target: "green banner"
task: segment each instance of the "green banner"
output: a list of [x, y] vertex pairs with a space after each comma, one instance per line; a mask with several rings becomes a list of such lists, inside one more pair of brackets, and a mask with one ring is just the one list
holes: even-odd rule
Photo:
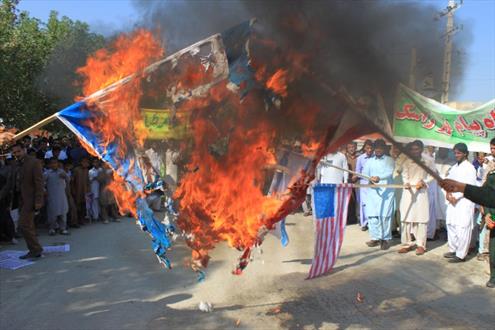
[[141, 109], [144, 125], [147, 131], [147, 139], [157, 140], [166, 139], [181, 139], [185, 138], [190, 134], [189, 125], [189, 113], [177, 112], [173, 115], [172, 111], [165, 109]]
[[393, 132], [396, 139], [402, 142], [409, 142], [415, 139], [420, 139], [427, 145], [450, 148], [456, 143], [463, 142], [467, 144], [470, 151], [489, 152], [489, 141], [495, 137], [495, 99], [483, 105], [472, 110], [456, 110], [434, 100], [427, 98], [403, 85], [400, 85], [396, 104], [394, 109]]

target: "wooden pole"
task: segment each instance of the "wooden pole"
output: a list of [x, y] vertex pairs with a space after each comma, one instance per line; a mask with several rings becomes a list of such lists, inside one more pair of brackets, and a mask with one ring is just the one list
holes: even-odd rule
[[439, 174], [411, 155], [409, 151], [393, 138], [393, 136], [387, 132], [381, 127], [375, 123], [373, 119], [366, 115], [366, 109], [363, 109], [363, 107], [355, 102], [353, 98], [344, 90], [336, 91], [331, 87], [320, 80], [319, 85], [333, 96], [341, 99], [344, 103], [348, 105], [353, 112], [361, 117], [365, 121], [371, 124], [374, 128], [379, 133], [395, 147], [418, 165], [435, 179], [439, 182], [443, 180], [439, 175]]
[[22, 138], [28, 135], [34, 130], [42, 127], [52, 122], [57, 119], [57, 113], [55, 113], [50, 116], [45, 118], [26, 129], [15, 135], [14, 135], [13, 139], [14, 141]]
[[379, 133], [395, 147], [413, 161], [424, 170], [433, 177], [433, 178], [439, 182], [443, 180], [439, 175], [439, 174], [420, 161], [410, 154], [409, 150], [408, 150], [393, 138], [389, 133], [377, 126], [375, 126], [375, 127]]
[[416, 80], [416, 69], [417, 61], [416, 48], [412, 48], [411, 51], [411, 61], [410, 68], [409, 83], [408, 87], [414, 90], [415, 90]]
[[[352, 188], [383, 188], [402, 189], [408, 189], [408, 187], [404, 185], [398, 184], [352, 184]], [[342, 185], [345, 186], [345, 184]]]
[[332, 164], [325, 163], [324, 165], [327, 166], [335, 168], [340, 170], [346, 172], [353, 174], [357, 176], [368, 180], [371, 181], [371, 177], [351, 170], [339, 167]]
[[454, 23], [454, 13], [460, 6], [453, 0], [449, 0], [447, 10], [447, 24], [445, 38], [444, 58], [443, 67], [442, 91], [441, 98], [441, 103], [447, 103], [449, 99], [450, 78], [451, 72], [452, 51], [453, 47], [453, 36], [455, 32]]

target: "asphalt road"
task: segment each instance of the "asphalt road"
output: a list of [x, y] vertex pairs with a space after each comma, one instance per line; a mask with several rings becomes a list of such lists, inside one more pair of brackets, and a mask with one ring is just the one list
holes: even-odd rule
[[[0, 329], [176, 329], [259, 328], [269, 329], [288, 328], [292, 329], [393, 328], [416, 329], [433, 328], [492, 329], [495, 322], [495, 290], [485, 288], [487, 265], [474, 259], [462, 264], [449, 264], [441, 256], [446, 250], [445, 242], [436, 242], [424, 256], [398, 255], [396, 245], [387, 251], [365, 247], [364, 242], [369, 238], [355, 226], [348, 226], [341, 256], [332, 274], [313, 280], [305, 280], [313, 251], [313, 227], [311, 219], [296, 215], [288, 218], [289, 246], [284, 248], [274, 236], [268, 237], [263, 245], [263, 253], [256, 252], [255, 259], [241, 276], [232, 276], [231, 272], [238, 256], [238, 251], [221, 246], [214, 250], [205, 282], [198, 283], [194, 273], [184, 266], [189, 253], [182, 243], [176, 244], [171, 254], [174, 270], [165, 270], [160, 266], [151, 250], [149, 237], [139, 229], [131, 219], [107, 225], [95, 224], [74, 230], [71, 236], [48, 237], [45, 231], [41, 231], [39, 240], [45, 245], [56, 242], [68, 242], [72, 246], [69, 253], [46, 256], [32, 265], [16, 271], [0, 269]], [[213, 313], [200, 312], [197, 304], [202, 301], [210, 302], [214, 308]], [[14, 249], [23, 249], [23, 242]], [[13, 248], [3, 245], [2, 250]]]

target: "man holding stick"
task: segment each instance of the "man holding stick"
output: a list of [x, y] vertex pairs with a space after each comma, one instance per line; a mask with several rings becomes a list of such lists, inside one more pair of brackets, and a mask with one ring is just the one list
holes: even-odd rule
[[[411, 159], [407, 159], [402, 166], [402, 178], [406, 188], [402, 195], [400, 206], [400, 211], [402, 227], [401, 240], [403, 246], [398, 252], [402, 254], [416, 249], [416, 255], [422, 255], [426, 252], [427, 229], [429, 218], [429, 202], [427, 184], [432, 180], [431, 176]], [[412, 156], [424, 163], [431, 168], [435, 168], [432, 160], [422, 157], [424, 146], [421, 141], [416, 140], [409, 144], [409, 150]], [[413, 242], [412, 234], [415, 238], [415, 242]]]
[[[381, 249], [385, 250], [389, 248], [389, 242], [392, 238], [391, 231], [391, 221], [395, 206], [395, 197], [394, 190], [389, 187], [379, 187], [375, 188], [368, 188], [365, 199], [365, 211], [368, 219], [368, 223], [371, 241], [365, 243], [370, 247], [374, 247], [380, 245]], [[377, 139], [374, 144], [375, 154], [366, 164], [363, 170], [363, 174], [371, 177], [370, 181], [375, 184], [392, 184], [393, 180], [394, 162], [390, 156], [385, 155], [386, 146], [385, 141], [381, 139]]]

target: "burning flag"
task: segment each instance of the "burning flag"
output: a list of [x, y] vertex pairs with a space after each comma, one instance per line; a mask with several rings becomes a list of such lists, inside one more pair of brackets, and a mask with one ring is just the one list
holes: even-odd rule
[[88, 59], [86, 66], [78, 70], [86, 77], [83, 88], [84, 92], [91, 95], [57, 113], [57, 117], [70, 129], [74, 132], [89, 152], [110, 164], [114, 171], [114, 180], [109, 187], [114, 193], [121, 211], [133, 213], [138, 219], [142, 229], [150, 233], [153, 240], [153, 248], [161, 263], [170, 268], [170, 263], [166, 256], [166, 251], [171, 245], [169, 234], [175, 228], [159, 223], [145, 202], [143, 173], [138, 160], [138, 150], [143, 144], [143, 135], [139, 105], [142, 83], [140, 77], [151, 61], [159, 59], [163, 54], [163, 50], [148, 31], [139, 30], [130, 35], [122, 35], [113, 43], [114, 51], [101, 50]]
[[[109, 50], [98, 51], [79, 71], [85, 78], [84, 91], [88, 96], [57, 114], [58, 118], [72, 130], [92, 153], [110, 164], [116, 173], [113, 188], [121, 209], [131, 211], [137, 218], [142, 228], [152, 235], [154, 250], [160, 260], [170, 267], [166, 252], [171, 245], [171, 234], [178, 229], [172, 224], [160, 222], [146, 203], [143, 165], [140, 159], [151, 140], [160, 139], [158, 127], [168, 127], [162, 143], [180, 154], [180, 177], [174, 197], [178, 205], [177, 225], [193, 252], [192, 267], [197, 270], [207, 266], [209, 258], [208, 252], [222, 241], [243, 252], [240, 262], [234, 273], [239, 274], [248, 263], [252, 247], [261, 244], [265, 234], [279, 222], [301, 205], [305, 198], [308, 185], [314, 179], [316, 166], [322, 156], [353, 138], [372, 131], [371, 127], [349, 107], [367, 109], [373, 106], [371, 102], [349, 100], [346, 93], [336, 92], [313, 77], [307, 65], [310, 55], [289, 51], [285, 57], [275, 56], [274, 44], [252, 34], [252, 20], [205, 39], [163, 59], [164, 51], [148, 30], [141, 30], [118, 38]], [[277, 153], [281, 148], [296, 149], [298, 144], [304, 153], [309, 145], [313, 151], [312, 159], [298, 169], [292, 169], [284, 187], [277, 187], [287, 192], [277, 195], [267, 194], [273, 176], [270, 169], [278, 165]], [[168, 134], [178, 127], [187, 128], [186, 134]], [[155, 124], [150, 131], [150, 121]]]

